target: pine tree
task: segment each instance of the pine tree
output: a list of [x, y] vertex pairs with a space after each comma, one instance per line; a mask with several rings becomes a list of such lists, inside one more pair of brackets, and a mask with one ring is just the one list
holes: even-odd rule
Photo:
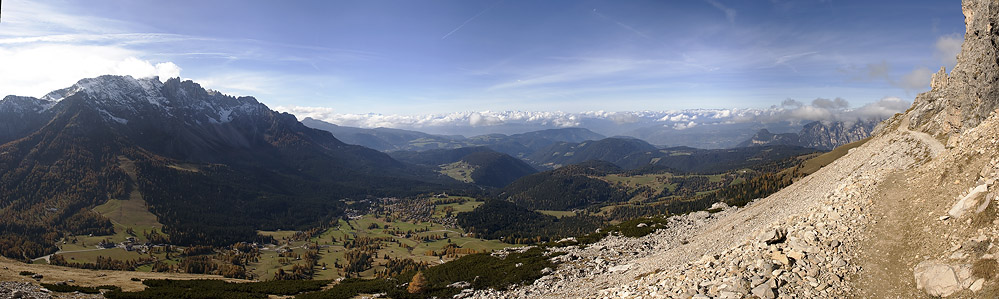
[[417, 272], [413, 277], [411, 281], [407, 287], [407, 291], [412, 294], [418, 293], [422, 292], [425, 287], [427, 282], [422, 273], [423, 272]]

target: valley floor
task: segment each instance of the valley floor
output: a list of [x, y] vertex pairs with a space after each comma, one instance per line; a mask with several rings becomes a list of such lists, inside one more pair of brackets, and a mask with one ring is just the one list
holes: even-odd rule
[[[12, 281], [38, 283], [57, 283], [72, 280], [74, 285], [90, 286], [113, 285], [121, 287], [123, 291], [137, 291], [146, 288], [140, 281], [131, 280], [135, 278], [140, 280], [149, 279], [168, 279], [179, 280], [202, 279], [217, 279], [238, 282], [246, 280], [230, 279], [215, 275], [147, 272], [99, 270], [92, 270], [37, 264], [27, 264], [0, 256], [0, 281]], [[42, 275], [40, 280], [31, 279], [31, 275], [20, 275], [25, 271]]]

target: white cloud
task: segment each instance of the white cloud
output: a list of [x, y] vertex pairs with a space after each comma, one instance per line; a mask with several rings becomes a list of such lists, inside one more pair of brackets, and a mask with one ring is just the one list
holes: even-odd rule
[[793, 119], [800, 120], [828, 120], [833, 119], [833, 112], [832, 110], [814, 106], [805, 106], [791, 110], [787, 114], [787, 116]]
[[802, 102], [792, 99], [784, 99], [786, 100], [782, 101], [781, 106], [783, 108], [795, 108], [800, 107], [804, 105]]
[[156, 74], [161, 80], [165, 80], [169, 78], [174, 78], [179, 77], [182, 70], [180, 67], [172, 62], [164, 62], [155, 64]]
[[159, 76], [162, 81], [175, 77], [179, 77], [180, 75], [181, 68], [175, 64], [171, 62], [158, 63], [154, 65], [150, 62], [133, 57], [128, 57], [114, 66], [111, 74], [122, 75], [130, 75], [134, 77], [139, 78], [155, 76]]
[[947, 35], [939, 37], [935, 44], [935, 51], [934, 56], [945, 66], [949, 69], [954, 67], [957, 61], [956, 58], [960, 52], [963, 41], [963, 37], [958, 35]]
[[607, 118], [617, 124], [625, 124], [636, 123], [641, 119], [637, 115], [629, 113], [614, 112], [609, 114]]
[[459, 127], [466, 126], [492, 126], [504, 124], [533, 124], [554, 127], [576, 127], [580, 126], [581, 115], [561, 112], [491, 111], [469, 112], [459, 112], [443, 114], [416, 115], [380, 114], [373, 113], [363, 114], [344, 114], [336, 113], [334, 109], [324, 107], [276, 106], [274, 110], [294, 114], [299, 120], [309, 117], [340, 125], [368, 128], [384, 127], [393, 128]]
[[316, 107], [280, 106], [274, 110], [295, 114], [300, 120], [309, 117], [339, 125], [366, 128], [384, 127], [432, 131], [436, 128], [461, 128], [511, 125], [515, 127], [544, 128], [585, 127], [598, 130], [621, 126], [627, 126], [635, 128], [647, 126], [663, 126], [679, 130], [716, 124], [789, 122], [804, 123], [815, 121], [834, 121], [853, 122], [858, 120], [883, 119], [908, 108], [912, 103], [899, 98], [890, 97], [856, 108], [849, 108], [849, 102], [842, 98], [813, 100], [809, 105], [793, 99], [785, 100], [782, 105], [763, 109], [699, 109], [656, 111], [626, 111], [618, 112], [592, 111], [577, 113], [534, 111], [486, 111], [420, 115], [374, 114], [341, 114], [330, 108]]
[[933, 73], [930, 69], [923, 67], [919, 67], [910, 72], [905, 75], [897, 82], [894, 84], [900, 87], [909, 90], [917, 91], [927, 89], [929, 86], [930, 80]]
[[726, 6], [715, 0], [704, 0], [708, 3], [725, 14], [726, 18], [730, 23], [734, 23], [737, 15], [737, 10], [731, 8]]
[[265, 73], [245, 72], [227, 72], [215, 76], [199, 78], [192, 79], [205, 87], [219, 90], [227, 93], [236, 94], [251, 94], [259, 96], [269, 94], [278, 89], [274, 85], [276, 80], [274, 76]]
[[146, 53], [129, 47], [137, 43], [166, 40], [170, 35], [156, 34], [122, 33], [133, 25], [119, 21], [64, 12], [59, 6], [33, 1], [14, 0], [5, 2], [2, 28], [0, 35], [0, 95], [13, 94], [29, 96], [41, 96], [53, 90], [67, 87], [81, 79], [105, 75], [130, 75], [137, 78], [160, 76], [161, 80], [180, 76], [182, 69], [171, 61], [151, 61], [144, 58]]
[[849, 107], [849, 103], [845, 99], [839, 98], [832, 100], [822, 98], [818, 98], [812, 101], [812, 105], [819, 108], [830, 109], [843, 109]]
[[481, 126], [492, 126], [501, 124], [505, 123], [500, 118], [494, 115], [493, 115], [474, 112], [468, 115], [468, 124], [474, 127]]
[[271, 108], [276, 111], [289, 113], [295, 115], [300, 120], [307, 118], [311, 118], [319, 120], [325, 120], [334, 119], [337, 115], [334, 109], [326, 107], [314, 107], [292, 106], [278, 106]]
[[681, 130], [688, 129], [694, 127], [698, 125], [696, 122], [691, 121], [687, 123], [678, 123], [673, 125], [673, 129], [677, 130]]
[[141, 77], [160, 76], [162, 81], [170, 77], [179, 77], [181, 68], [171, 62], [153, 62], [136, 58], [140, 53], [119, 47], [57, 44], [41, 44], [10, 47], [0, 47], [0, 64], [3, 68], [0, 72], [0, 93], [30, 96], [41, 96], [53, 90], [68, 87], [81, 79], [109, 74], [118, 75], [130, 75], [137, 78]]
[[865, 105], [851, 112], [852, 114], [861, 119], [882, 119], [887, 118], [897, 113], [907, 110], [911, 105], [911, 103], [900, 98], [894, 97], [886, 97], [876, 102]]
[[812, 101], [812, 105], [805, 105], [798, 101], [789, 99], [785, 101], [784, 109], [773, 111], [769, 114], [759, 114], [754, 121], [783, 120], [795, 120], [803, 122], [818, 121], [833, 121], [852, 122], [858, 120], [884, 119], [909, 108], [911, 103], [896, 97], [887, 97], [875, 102], [866, 104], [857, 108], [849, 108], [849, 102], [841, 98], [833, 100], [819, 98]]

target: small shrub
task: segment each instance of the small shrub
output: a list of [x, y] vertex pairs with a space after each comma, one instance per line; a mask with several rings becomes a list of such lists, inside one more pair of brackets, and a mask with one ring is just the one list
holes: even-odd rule
[[413, 277], [407, 287], [407, 291], [412, 294], [422, 292], [424, 287], [426, 286], [427, 282], [422, 273], [423, 272], [417, 272]]
[[175, 280], [147, 279], [142, 282], [148, 287], [144, 290], [137, 292], [127, 292], [115, 291], [104, 294], [108, 298], [235, 298], [268, 298], [268, 295], [280, 295], [284, 296], [293, 295], [305, 292], [319, 291], [322, 287], [330, 283], [330, 280], [305, 280], [234, 283], [218, 280], [205, 279], [201, 280]]
[[34, 272], [28, 271], [21, 271], [20, 270], [19, 275], [24, 276], [31, 276], [35, 274]]
[[975, 262], [972, 267], [972, 274], [976, 277], [988, 279], [991, 279], [996, 276], [997, 272], [999, 269], [999, 263], [994, 259], [982, 259]]
[[41, 286], [51, 291], [56, 292], [66, 293], [73, 292], [78, 292], [88, 294], [99, 294], [101, 290], [121, 291], [120, 287], [111, 285], [106, 285], [94, 287], [89, 287], [69, 285], [62, 285], [42, 283]]

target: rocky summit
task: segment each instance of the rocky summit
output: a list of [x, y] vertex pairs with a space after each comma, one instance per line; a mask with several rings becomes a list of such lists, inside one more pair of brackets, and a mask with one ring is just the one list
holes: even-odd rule
[[751, 138], [739, 144], [739, 147], [776, 145], [789, 145], [826, 150], [831, 150], [837, 147], [867, 138], [878, 123], [876, 120], [857, 120], [848, 123], [840, 121], [825, 123], [817, 121], [806, 124], [799, 133], [789, 133], [775, 134], [766, 129], [761, 129]]
[[871, 140], [824, 168], [769, 197], [758, 199], [742, 208], [716, 207], [717, 213], [700, 212], [672, 218], [668, 228], [638, 239], [611, 236], [591, 245], [561, 247], [551, 251], [566, 253], [552, 258], [563, 263], [535, 282], [502, 292], [492, 290], [462, 293], [473, 298], [830, 298], [856, 297], [863, 298], [996, 298], [999, 294], [999, 245], [999, 225], [996, 182], [999, 177], [999, 65], [999, 1], [965, 0], [962, 5], [967, 28], [957, 66], [948, 73], [943, 69], [932, 77], [932, 90], [918, 95], [911, 109], [877, 125]]

